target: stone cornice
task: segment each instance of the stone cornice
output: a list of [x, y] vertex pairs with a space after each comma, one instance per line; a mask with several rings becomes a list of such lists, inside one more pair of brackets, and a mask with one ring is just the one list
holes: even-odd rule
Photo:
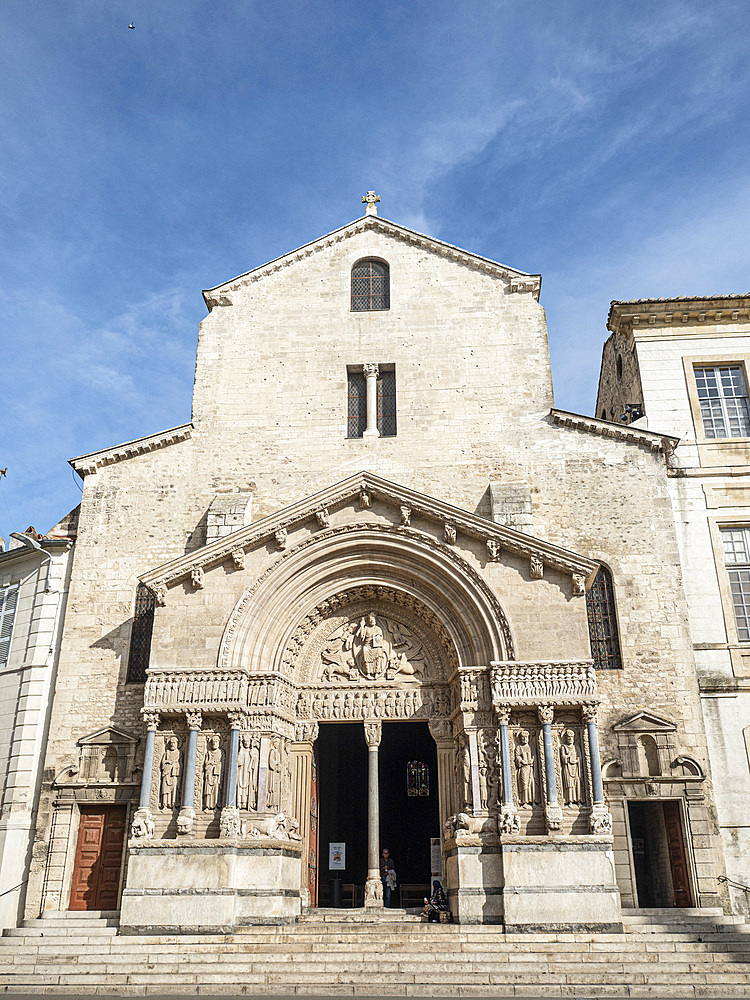
[[653, 325], [670, 326], [746, 322], [750, 321], [750, 294], [720, 295], [701, 297], [683, 297], [618, 301], [614, 299], [611, 303], [606, 327], [612, 332], [628, 335], [636, 328]]
[[[393, 526], [394, 531], [407, 530], [412, 516], [436, 523], [443, 528], [443, 541], [439, 544], [454, 545], [449, 539], [461, 534], [484, 542], [487, 546], [490, 561], [496, 560], [502, 550], [554, 568], [574, 577], [581, 589], [585, 583], [592, 580], [598, 568], [598, 563], [561, 547], [496, 523], [384, 479], [370, 472], [361, 472], [195, 551], [175, 559], [141, 576], [140, 581], [162, 597], [165, 588], [190, 575], [197, 569], [215, 565], [228, 558], [238, 549], [249, 549], [268, 539], [275, 539], [279, 547], [286, 547], [286, 533], [308, 521], [327, 527], [329, 509], [359, 496], [362, 506], [370, 506], [374, 498], [392, 506], [401, 513], [401, 526]], [[355, 525], [365, 532], [368, 526], [365, 521]], [[419, 532], [407, 531], [411, 537]]]
[[191, 438], [192, 424], [188, 423], [164, 431], [120, 444], [116, 446], [83, 455], [70, 459], [69, 463], [78, 474], [83, 476], [94, 473], [100, 468], [127, 459], [166, 447]]
[[653, 452], [660, 451], [670, 456], [680, 439], [674, 437], [636, 428], [631, 425], [616, 423], [554, 408], [549, 411], [552, 422], [558, 425], [616, 440], [639, 445]]
[[284, 255], [214, 287], [203, 291], [203, 296], [209, 311], [218, 306], [227, 306], [232, 304], [231, 296], [232, 292], [270, 274], [281, 270], [337, 243], [368, 230], [378, 230], [394, 238], [454, 261], [459, 264], [509, 281], [511, 293], [530, 292], [538, 302], [541, 288], [541, 276], [522, 272], [479, 255], [397, 224], [378, 216], [366, 215], [355, 221]]

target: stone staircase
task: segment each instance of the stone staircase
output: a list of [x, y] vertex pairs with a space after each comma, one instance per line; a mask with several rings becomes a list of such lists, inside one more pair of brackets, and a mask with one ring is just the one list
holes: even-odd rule
[[740, 918], [706, 910], [626, 910], [624, 934], [558, 932], [505, 935], [501, 927], [423, 924], [415, 914], [390, 909], [375, 916], [364, 911], [308, 911], [293, 925], [243, 927], [228, 935], [118, 935], [116, 914], [53, 913], [4, 932], [0, 942], [0, 992], [67, 995], [99, 993], [112, 997], [160, 993], [169, 995], [408, 996], [574, 997], [578, 1000], [603, 997], [706, 998], [750, 998], [750, 927]]

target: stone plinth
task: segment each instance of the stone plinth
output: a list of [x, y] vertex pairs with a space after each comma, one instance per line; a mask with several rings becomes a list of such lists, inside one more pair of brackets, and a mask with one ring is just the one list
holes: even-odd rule
[[463, 924], [504, 923], [506, 931], [580, 930], [622, 931], [620, 896], [615, 880], [612, 838], [591, 836], [527, 837], [466, 835], [445, 842], [446, 876], [454, 919]]
[[229, 932], [236, 926], [260, 923], [284, 923], [293, 921], [300, 913], [300, 866], [301, 846], [298, 842], [267, 839], [254, 841], [181, 839], [130, 845], [126, 884], [121, 898], [120, 933], [162, 932]]
[[612, 838], [605, 836], [575, 836], [543, 837], [503, 837], [502, 850], [504, 920], [507, 931], [568, 930], [622, 931], [622, 920], [619, 889], [616, 885]]
[[503, 923], [503, 890], [504, 882], [501, 838], [475, 835], [466, 835], [454, 840], [445, 841], [444, 848], [446, 871], [446, 883], [449, 887], [449, 902], [455, 921], [464, 924]]

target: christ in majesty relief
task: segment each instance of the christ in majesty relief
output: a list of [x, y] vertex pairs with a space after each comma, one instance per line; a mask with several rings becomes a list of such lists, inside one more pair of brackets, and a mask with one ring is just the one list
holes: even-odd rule
[[362, 669], [365, 676], [373, 681], [385, 673], [388, 661], [388, 655], [384, 641], [384, 635], [382, 629], [377, 625], [375, 615], [371, 613], [365, 618], [361, 619], [357, 635], [362, 644]]

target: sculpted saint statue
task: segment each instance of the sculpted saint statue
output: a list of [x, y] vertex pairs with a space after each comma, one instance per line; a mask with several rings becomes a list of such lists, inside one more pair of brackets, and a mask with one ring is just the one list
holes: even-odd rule
[[171, 737], [167, 740], [165, 749], [160, 762], [160, 809], [172, 809], [176, 806], [179, 785], [181, 766], [181, 754], [176, 737]]
[[529, 741], [529, 733], [523, 729], [518, 735], [518, 744], [515, 749], [514, 757], [517, 775], [518, 795], [518, 805], [533, 805], [535, 796], [534, 756]]
[[388, 661], [388, 654], [385, 647], [383, 630], [377, 625], [375, 614], [369, 614], [366, 620], [362, 617], [357, 633], [357, 637], [362, 644], [361, 656], [363, 673], [368, 679], [373, 680], [385, 673]]
[[219, 737], [214, 735], [209, 738], [203, 765], [204, 779], [204, 787], [203, 791], [204, 809], [215, 809], [218, 803], [221, 781], [223, 751], [220, 746]]
[[271, 741], [269, 749], [267, 776], [267, 809], [272, 809], [277, 808], [278, 804], [277, 800], [281, 790], [282, 763], [281, 746], [281, 741], [279, 737], [274, 737]]
[[255, 808], [257, 792], [257, 780], [259, 757], [259, 747], [248, 734], [243, 734], [238, 754], [237, 789], [237, 800], [238, 808], [248, 810]]
[[560, 756], [563, 799], [565, 805], [581, 802], [581, 766], [580, 755], [575, 744], [575, 735], [572, 730], [568, 729], [563, 733], [560, 748]]

